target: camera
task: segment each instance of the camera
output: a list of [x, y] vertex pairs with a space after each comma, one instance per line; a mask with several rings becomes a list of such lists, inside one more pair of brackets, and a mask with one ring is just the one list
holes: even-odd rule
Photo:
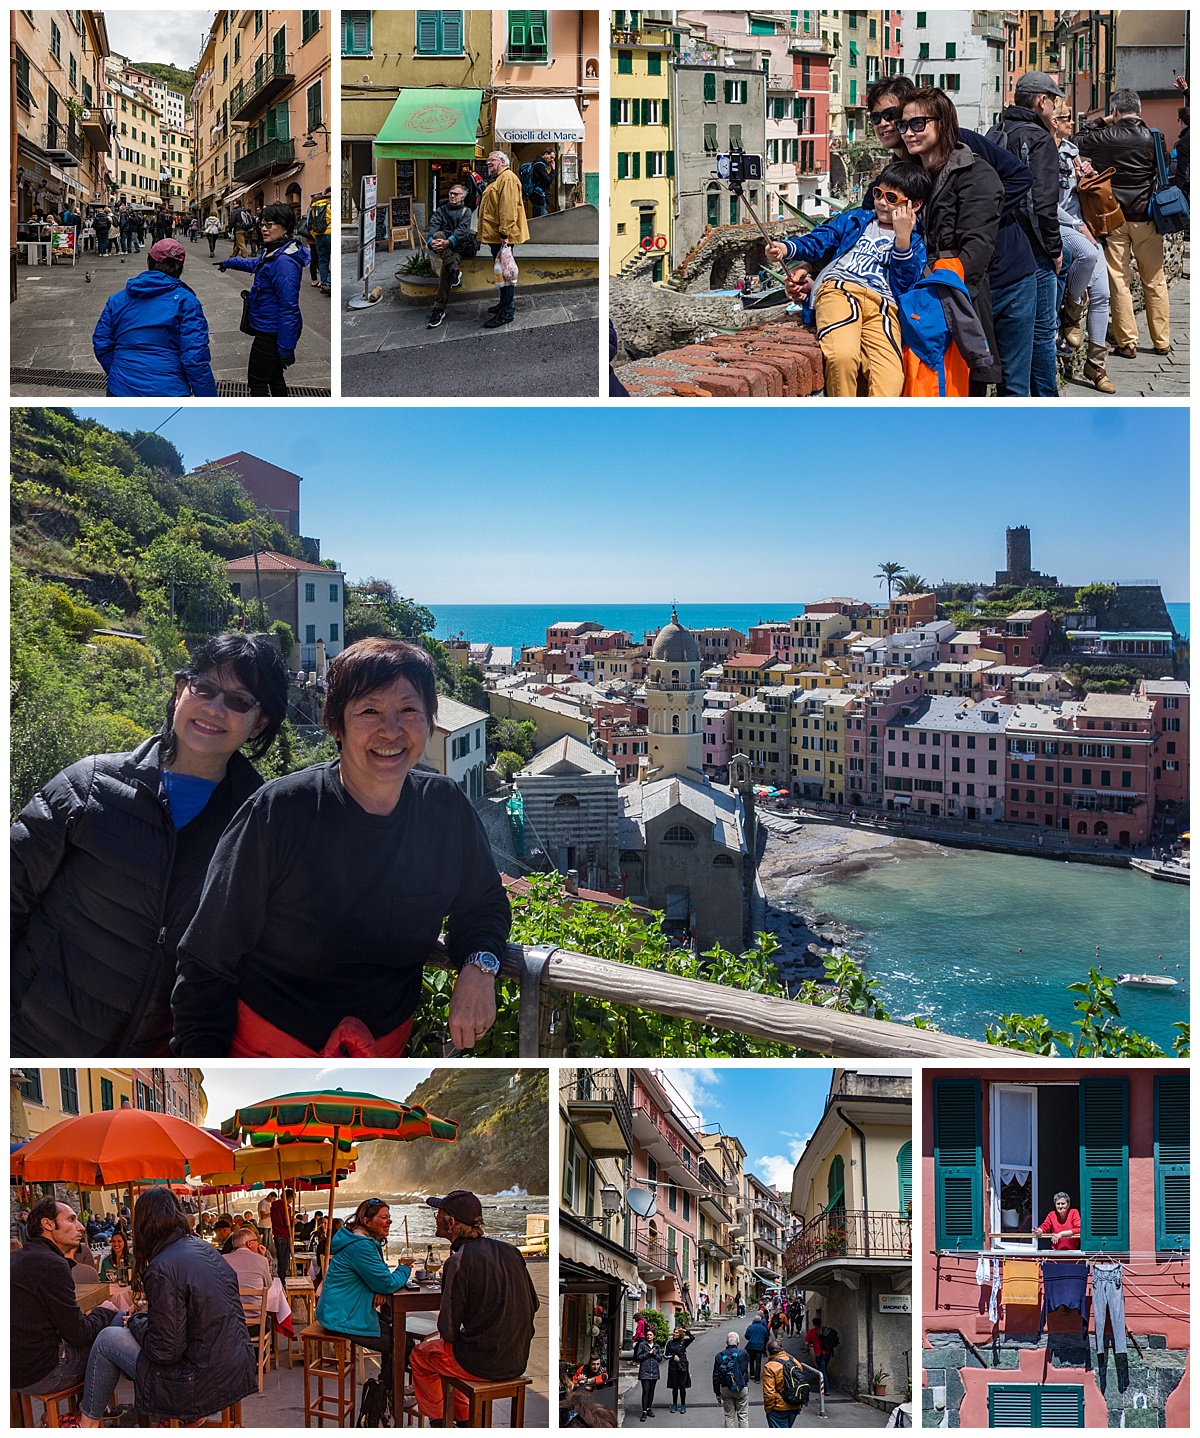
[[761, 155], [734, 152], [716, 155], [716, 174], [718, 179], [723, 180], [736, 187], [747, 181], [760, 181], [763, 176], [763, 161]]

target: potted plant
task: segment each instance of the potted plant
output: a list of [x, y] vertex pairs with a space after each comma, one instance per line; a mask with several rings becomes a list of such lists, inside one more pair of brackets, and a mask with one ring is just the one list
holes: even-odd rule
[[872, 1377], [873, 1391], [875, 1396], [880, 1397], [885, 1397], [887, 1390], [887, 1385], [888, 1371], [881, 1368], [876, 1369]]

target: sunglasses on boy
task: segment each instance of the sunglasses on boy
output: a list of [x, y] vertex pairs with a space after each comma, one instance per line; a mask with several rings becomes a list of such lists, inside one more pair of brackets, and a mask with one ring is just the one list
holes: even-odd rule
[[928, 123], [935, 122], [933, 117], [918, 115], [905, 120], [897, 120], [895, 127], [899, 133], [903, 134], [910, 131], [915, 134], [921, 134], [925, 129]]
[[872, 197], [875, 199], [883, 198], [891, 205], [898, 205], [908, 203], [908, 197], [893, 190], [885, 190], [878, 186], [872, 187]]
[[884, 123], [894, 123], [901, 114], [901, 107], [893, 106], [870, 114], [869, 118], [872, 125], [877, 127]]
[[201, 678], [192, 678], [187, 681], [187, 688], [193, 696], [205, 702], [209, 702], [220, 696], [226, 708], [235, 713], [244, 714], [262, 706], [260, 701], [237, 691], [230, 691]]

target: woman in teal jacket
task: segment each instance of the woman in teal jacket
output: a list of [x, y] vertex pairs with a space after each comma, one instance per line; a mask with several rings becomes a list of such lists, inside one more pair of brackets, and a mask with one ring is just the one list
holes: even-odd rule
[[370, 1348], [384, 1355], [381, 1365], [385, 1384], [392, 1385], [392, 1329], [390, 1307], [377, 1311], [374, 1305], [377, 1296], [385, 1296], [403, 1289], [409, 1281], [410, 1268], [402, 1264], [391, 1271], [383, 1258], [383, 1247], [391, 1226], [390, 1210], [384, 1201], [376, 1198], [361, 1202], [349, 1223], [332, 1234], [329, 1265], [319, 1292], [316, 1309], [317, 1320], [327, 1331], [352, 1337], [359, 1346]]

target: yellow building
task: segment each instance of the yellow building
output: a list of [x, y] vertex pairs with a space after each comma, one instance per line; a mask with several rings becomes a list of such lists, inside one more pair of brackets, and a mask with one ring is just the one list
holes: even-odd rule
[[824, 802], [832, 804], [844, 804], [846, 787], [845, 770], [847, 717], [858, 701], [846, 693], [824, 699], [822, 710], [825, 761], [824, 784]]
[[709, 1290], [711, 1311], [714, 1315], [735, 1312], [736, 1293], [745, 1286], [748, 1224], [744, 1215], [744, 1163], [746, 1152], [738, 1137], [718, 1131], [699, 1135], [710, 1173], [701, 1166], [701, 1178], [709, 1181], [709, 1195], [699, 1198], [699, 1248], [701, 1256], [698, 1266], [698, 1283]]
[[730, 739], [734, 752], [744, 753], [750, 762], [751, 779], [755, 783], [787, 788], [790, 780], [790, 693], [782, 686], [766, 686], [759, 690], [756, 697], [742, 701], [731, 708], [729, 721]]
[[43, 1068], [25, 1065], [19, 1071], [16, 1087], [22, 1103], [26, 1132], [29, 1137], [35, 1137], [65, 1119], [85, 1114], [121, 1108], [124, 1099], [130, 1107], [135, 1106], [132, 1070], [105, 1068]]
[[179, 123], [163, 118], [160, 124], [160, 191], [162, 200], [176, 213], [188, 213], [192, 203], [193, 160], [191, 126], [190, 120]]
[[903, 1401], [911, 1356], [912, 1075], [878, 1065], [871, 1073], [835, 1068], [824, 1113], [794, 1170], [790, 1210], [803, 1224], [784, 1252], [784, 1271], [790, 1301], [803, 1300], [806, 1322], [836, 1328], [841, 1341], [829, 1363], [831, 1386], [857, 1396], [871, 1393], [875, 1371], [884, 1370], [888, 1398]]
[[109, 162], [115, 203], [125, 202], [137, 208], [156, 208], [160, 202], [160, 111], [149, 97], [118, 79], [110, 77], [109, 84], [116, 128], [115, 145]]
[[669, 77], [676, 36], [670, 25], [659, 20], [645, 20], [641, 11], [613, 11], [611, 55], [610, 144], [610, 270], [615, 274], [647, 245], [665, 257], [656, 261], [651, 275], [655, 281], [665, 278], [666, 255], [670, 254], [675, 193], [673, 132], [669, 98]]
[[104, 62], [110, 52], [103, 12], [86, 10], [52, 11], [13, 8], [10, 12], [10, 161], [12, 168], [12, 224], [28, 220], [35, 207], [59, 213], [68, 200], [76, 213], [91, 202], [108, 202], [107, 164], [112, 128]]
[[533, 721], [536, 727], [534, 747], [539, 750], [555, 740], [570, 735], [586, 745], [590, 743], [589, 721], [578, 704], [570, 699], [539, 695], [523, 689], [509, 691], [495, 690], [487, 692], [490, 716], [500, 719], [512, 719], [518, 722]]

